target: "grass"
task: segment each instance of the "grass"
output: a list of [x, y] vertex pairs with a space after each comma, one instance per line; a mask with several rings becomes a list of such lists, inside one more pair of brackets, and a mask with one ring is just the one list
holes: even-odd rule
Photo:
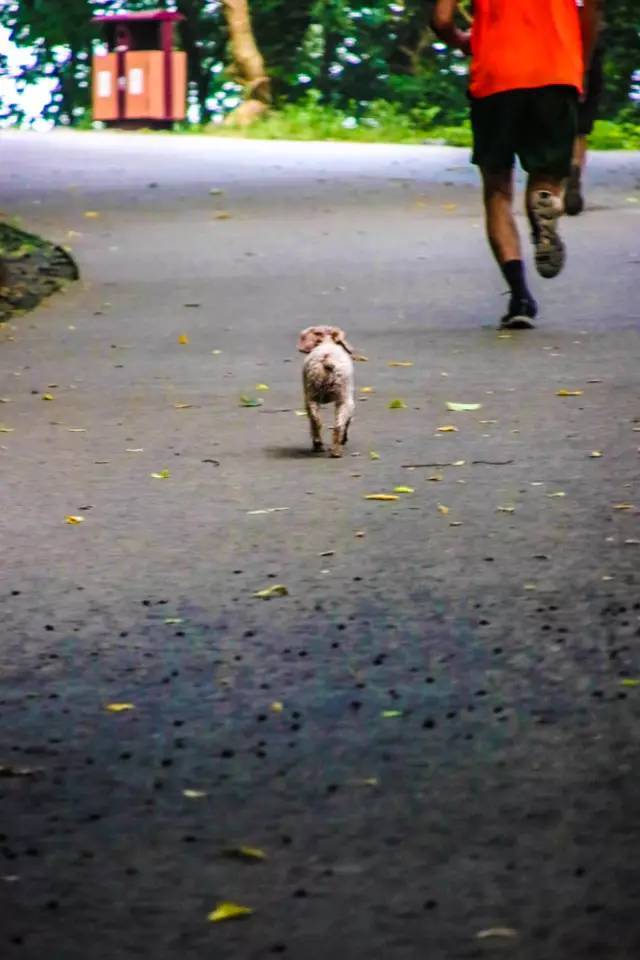
[[[404, 111], [396, 104], [380, 101], [371, 104], [365, 113], [348, 112], [319, 104], [315, 98], [308, 98], [295, 104], [289, 104], [271, 112], [246, 129], [215, 124], [199, 128], [199, 132], [220, 136], [240, 136], [253, 139], [298, 140], [309, 141], [316, 140], [415, 144], [432, 143], [470, 148], [472, 141], [471, 129], [468, 120], [456, 125], [441, 125], [436, 122], [439, 111], [438, 107]], [[589, 141], [590, 148], [596, 150], [640, 150], [640, 123], [598, 120]]]

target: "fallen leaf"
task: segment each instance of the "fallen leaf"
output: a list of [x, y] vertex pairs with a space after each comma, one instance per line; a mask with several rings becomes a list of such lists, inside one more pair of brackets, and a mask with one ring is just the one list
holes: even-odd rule
[[0, 433], [4, 433], [6, 434], [11, 433], [15, 431], [15, 428], [13, 428], [3, 425], [0, 424]]
[[369, 451], [369, 456], [372, 461], [379, 460], [380, 460], [380, 454], [375, 451]]
[[457, 208], [457, 204], [455, 203], [444, 203], [442, 204], [441, 205], [442, 209], [448, 212], [452, 212], [456, 210]]
[[360, 392], [369, 394], [374, 392], [374, 388], [371, 386], [365, 386], [360, 388]]
[[178, 402], [173, 404], [174, 408], [179, 410], [192, 408], [192, 404], [180, 402]]
[[212, 922], [218, 922], [231, 919], [236, 919], [249, 916], [254, 913], [253, 909], [248, 907], [230, 902], [222, 902], [217, 905], [215, 909], [208, 914], [207, 919]]
[[127, 448], [126, 447], [125, 452], [133, 453], [137, 453], [144, 452], [144, 448]]
[[555, 492], [545, 495], [549, 498], [562, 498], [566, 497], [566, 493], [563, 491], [555, 491]]
[[437, 428], [437, 432], [443, 433], [458, 432], [458, 428], [453, 425], [444, 425]]
[[224, 193], [223, 189], [219, 188], [212, 188], [209, 190], [209, 194], [213, 196], [218, 196], [223, 194]]
[[255, 389], [258, 391], [265, 392], [270, 390], [270, 388], [267, 384], [263, 383], [257, 383]]
[[500, 512], [511, 513], [515, 512], [515, 507], [513, 506], [499, 506], [496, 508], [496, 512]]
[[90, 219], [96, 219], [100, 217], [100, 213], [98, 211], [88, 210], [84, 212], [84, 214], [85, 218]]
[[182, 618], [178, 618], [168, 617], [169, 618], [165, 618], [164, 623], [167, 625], [175, 625], [183, 623], [183, 619]]
[[263, 403], [262, 399], [256, 398], [251, 397], [244, 394], [240, 396], [240, 405], [243, 407], [253, 408], [261, 406]]
[[458, 467], [462, 466], [466, 464], [466, 460], [460, 460], [452, 462], [451, 466]]
[[411, 494], [415, 492], [413, 487], [405, 486], [395, 486], [394, 489], [394, 493], [403, 494]]
[[354, 533], [354, 537], [357, 538], [365, 538], [366, 536], [366, 532], [364, 531], [355, 531]]
[[12, 398], [4, 397], [0, 397], [0, 403], [8, 403], [12, 402], [11, 399]]
[[5, 778], [24, 778], [35, 777], [45, 772], [42, 768], [26, 767], [20, 767], [12, 765], [0, 765], [0, 777]]
[[282, 701], [273, 701], [270, 706], [270, 710], [275, 713], [279, 713], [283, 712], [284, 708]]
[[634, 688], [640, 686], [640, 679], [628, 678], [624, 678], [620, 680], [620, 685], [625, 687]]
[[407, 404], [401, 399], [396, 398], [389, 401], [388, 408], [393, 410], [398, 409], [407, 409]]
[[462, 412], [475, 411], [480, 409], [482, 405], [479, 403], [469, 403], [447, 402], [446, 405], [447, 409], [452, 412]]
[[189, 339], [187, 335], [186, 334], [183, 334], [179, 335], [177, 340], [178, 344], [182, 345], [186, 345], [189, 344]]
[[589, 454], [590, 459], [591, 458], [601, 458], [603, 455], [601, 451], [595, 450]]
[[354, 785], [371, 786], [379, 786], [379, 779], [375, 777], [369, 777], [367, 778], [363, 778], [355, 779], [351, 781]]
[[69, 515], [65, 516], [65, 523], [72, 525], [76, 525], [82, 523], [86, 519], [82, 516], [74, 515]]
[[41, 399], [44, 401], [52, 401], [54, 400], [54, 396], [50, 394], [46, 393], [47, 394], [43, 394]]
[[261, 849], [243, 845], [236, 847], [229, 848], [224, 851], [226, 857], [251, 861], [263, 861], [267, 858], [265, 852]]
[[450, 527], [458, 527], [463, 525], [461, 521], [451, 521], [449, 524]]
[[254, 593], [253, 596], [257, 598], [268, 599], [277, 596], [287, 596], [289, 592], [286, 586], [279, 584], [275, 584], [275, 585], [265, 588]]
[[215, 220], [227, 220], [232, 218], [232, 214], [227, 211], [220, 211], [213, 215]]
[[306, 410], [295, 410], [294, 412], [296, 416], [300, 417], [308, 415]]
[[211, 351], [211, 353], [212, 355], [217, 356], [222, 354], [222, 351], [219, 349], [215, 349]]
[[510, 939], [517, 938], [518, 935], [516, 930], [506, 927], [495, 927], [482, 930], [476, 933], [476, 939], [501, 938], [506, 938]]
[[360, 354], [354, 354], [352, 359], [356, 362], [368, 362], [368, 357], [364, 355]]
[[574, 397], [583, 395], [584, 391], [580, 390], [569, 390], [564, 388], [556, 391], [556, 396], [561, 397]]
[[258, 509], [247, 511], [247, 515], [260, 515], [286, 511], [290, 509], [289, 507], [275, 507], [271, 508]]
[[388, 710], [383, 710], [381, 713], [381, 717], [385, 719], [395, 718], [403, 716], [403, 712], [399, 710], [390, 709]]
[[634, 509], [634, 505], [630, 503], [626, 502], [614, 504], [612, 506], [612, 510], [623, 511], [629, 511]]
[[167, 469], [163, 469], [162, 471], [156, 472], [151, 473], [150, 476], [155, 479], [168, 479], [170, 476], [170, 471]]
[[378, 494], [370, 494], [364, 495], [364, 500], [387, 501], [396, 501], [400, 498], [396, 495], [380, 493]]
[[627, 545], [640, 545], [640, 540], [631, 538], [628, 538], [624, 540], [624, 544]]
[[448, 507], [444, 505], [440, 504], [437, 505], [438, 512], [442, 514], [443, 515], [448, 515], [450, 511]]
[[87, 432], [85, 428], [66, 428], [68, 433], [69, 432], [78, 433], [83, 432]]
[[207, 793], [205, 791], [192, 789], [184, 789], [183, 792], [183, 796], [190, 799], [197, 799], [202, 798], [207, 796]]
[[427, 476], [426, 480], [432, 482], [438, 482], [443, 480], [443, 476], [438, 474]]
[[106, 710], [110, 712], [117, 713], [135, 709], [134, 704], [125, 702], [116, 702], [114, 703], [110, 703], [106, 705]]
[[388, 367], [401, 367], [399, 368], [411, 367], [414, 365], [414, 361], [390, 361], [386, 363]]

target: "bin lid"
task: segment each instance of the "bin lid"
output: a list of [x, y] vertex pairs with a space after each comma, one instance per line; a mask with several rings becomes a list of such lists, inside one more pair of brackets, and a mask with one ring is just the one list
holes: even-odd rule
[[134, 21], [177, 21], [186, 19], [182, 13], [163, 10], [153, 10], [149, 11], [138, 11], [132, 12], [120, 11], [116, 13], [95, 15], [92, 19], [92, 22], [111, 22], [118, 23]]

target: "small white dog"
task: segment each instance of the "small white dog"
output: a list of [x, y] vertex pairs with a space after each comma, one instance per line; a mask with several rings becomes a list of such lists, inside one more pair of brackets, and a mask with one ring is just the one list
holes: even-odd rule
[[341, 457], [343, 447], [347, 440], [348, 430], [354, 411], [354, 371], [352, 357], [353, 351], [340, 328], [329, 326], [311, 326], [302, 331], [298, 341], [298, 351], [308, 354], [303, 365], [303, 384], [306, 409], [309, 417], [313, 447], [316, 452], [322, 450], [320, 405], [335, 403], [335, 416], [331, 457]]

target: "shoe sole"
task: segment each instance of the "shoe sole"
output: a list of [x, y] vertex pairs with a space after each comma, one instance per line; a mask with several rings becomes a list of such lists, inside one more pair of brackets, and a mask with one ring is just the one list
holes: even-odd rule
[[537, 227], [538, 236], [534, 244], [536, 269], [540, 276], [548, 279], [557, 276], [563, 268], [565, 261], [565, 247], [557, 232], [557, 221], [563, 211], [555, 204], [553, 195], [541, 191], [533, 196], [531, 206], [531, 213]]
[[578, 188], [568, 188], [565, 197], [565, 211], [568, 216], [577, 216], [584, 210], [584, 200]]
[[499, 329], [502, 330], [513, 330], [534, 329], [535, 325], [530, 317], [523, 314], [510, 317], [506, 317], [501, 321]]

